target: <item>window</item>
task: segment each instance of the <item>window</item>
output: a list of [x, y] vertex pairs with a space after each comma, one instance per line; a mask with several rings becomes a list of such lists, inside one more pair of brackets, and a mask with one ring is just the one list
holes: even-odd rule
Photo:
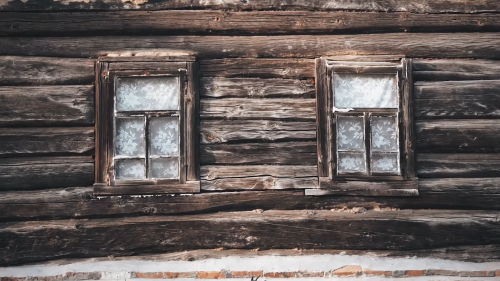
[[376, 61], [349, 61], [322, 58], [316, 60], [318, 151], [318, 167], [320, 190], [308, 190], [306, 194], [313, 195], [332, 194], [418, 196], [416, 177], [414, 171], [413, 130], [411, 98], [412, 88], [411, 59], [387, 59]]
[[[197, 97], [196, 74], [197, 64], [193, 61], [124, 61], [116, 61], [101, 59], [97, 64], [97, 77], [96, 106], [97, 110], [96, 121], [97, 144], [96, 159], [96, 183], [94, 187], [95, 195], [132, 194], [185, 193], [200, 192], [196, 159], [197, 125], [196, 117]], [[160, 58], [150, 58], [156, 60]]]

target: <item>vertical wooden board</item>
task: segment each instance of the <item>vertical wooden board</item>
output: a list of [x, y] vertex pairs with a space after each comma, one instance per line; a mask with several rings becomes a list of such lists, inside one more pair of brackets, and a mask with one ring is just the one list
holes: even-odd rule
[[185, 101], [186, 107], [186, 137], [187, 139], [185, 148], [187, 149], [187, 181], [194, 181], [199, 179], [199, 171], [198, 150], [200, 145], [198, 132], [200, 127], [199, 126], [199, 66], [198, 62], [187, 63], [188, 78], [188, 87]]
[[316, 79], [315, 83], [316, 87], [316, 123], [317, 131], [318, 171], [318, 177], [329, 177], [330, 175], [329, 171], [331, 169], [329, 161], [328, 137], [329, 133], [329, 121], [328, 115], [330, 111], [329, 106], [328, 97], [329, 93], [328, 88], [328, 78], [327, 73], [326, 60], [319, 58], [315, 60], [316, 66]]

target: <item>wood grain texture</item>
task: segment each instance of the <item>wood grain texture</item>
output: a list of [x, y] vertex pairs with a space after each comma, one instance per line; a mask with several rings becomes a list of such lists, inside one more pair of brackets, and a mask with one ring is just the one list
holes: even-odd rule
[[71, 36], [94, 35], [132, 35], [155, 34], [159, 35], [180, 34], [231, 34], [235, 35], [252, 34], [309, 34], [359, 32], [404, 32], [411, 31], [415, 32], [458, 31], [498, 31], [500, 27], [500, 20], [496, 14], [428, 14], [396, 13], [336, 12], [306, 11], [261, 11], [239, 12], [204, 10], [175, 10], [173, 11], [139, 11], [93, 12], [46, 13], [3, 13], [0, 22], [0, 36]]
[[500, 227], [498, 223], [499, 211], [415, 210], [384, 212], [369, 211], [361, 214], [334, 212], [328, 210], [315, 212], [291, 211], [239, 212], [219, 214], [208, 214], [185, 216], [148, 216], [128, 218], [6, 223], [0, 224], [0, 264], [5, 265], [68, 257], [90, 257], [131, 255], [139, 251], [143, 253], [168, 252], [209, 248], [244, 249], [290, 249], [296, 247], [308, 249], [395, 250], [433, 249], [446, 246], [500, 244]]
[[18, 155], [41, 154], [46, 155], [50, 154], [54, 155], [71, 154], [89, 154], [93, 153], [95, 145], [94, 140], [94, 127], [75, 127], [73, 128], [4, 128], [0, 130], [0, 155]]
[[0, 158], [0, 190], [26, 190], [39, 189], [62, 188], [85, 185], [92, 185], [94, 178], [94, 160], [89, 156], [84, 157], [40, 157], [18, 158]]
[[59, 125], [66, 126], [91, 125], [94, 123], [94, 87], [90, 85], [88, 86], [44, 86], [36, 87], [32, 86], [26, 87], [0, 87], [0, 126], [33, 126], [34, 123], [38, 126], [55, 126]]
[[417, 173], [419, 177], [436, 178], [447, 178], [458, 177], [462, 178], [469, 177], [500, 177], [500, 154], [495, 153], [483, 154], [464, 154], [442, 153], [438, 154], [422, 153], [417, 155]]
[[418, 60], [413, 60], [414, 80], [417, 81], [442, 81], [453, 80], [457, 81], [464, 80], [493, 80], [498, 79], [500, 72], [500, 66], [497, 61], [491, 60], [471, 60], [469, 59], [465, 60], [461, 59], [449, 60], [444, 59], [432, 60]]
[[224, 145], [216, 144], [202, 145], [200, 151], [201, 151], [200, 162], [202, 165], [223, 164], [253, 164], [264, 165], [268, 164], [287, 165], [316, 165], [316, 142], [285, 142], [281, 143], [261, 143], [239, 144], [232, 144]]
[[[408, 57], [431, 58], [500, 58], [500, 51], [497, 47], [500, 43], [500, 39], [497, 33], [434, 33], [430, 34], [414, 33], [395, 33], [350, 35], [252, 36], [147, 36], [135, 37], [131, 36], [55, 37], [5, 37], [0, 44], [0, 53], [6, 55], [54, 56], [63, 57], [96, 57], [104, 50], [151, 49], [165, 49], [180, 50], [197, 53], [197, 58], [230, 58], [239, 57], [254, 58], [258, 57], [262, 58], [285, 57], [315, 58], [323, 56], [350, 55], [354, 54], [367, 55], [404, 55]], [[311, 61], [310, 77], [313, 77], [314, 70], [313, 61]], [[293, 72], [286, 75], [299, 76]], [[203, 62], [200, 69], [205, 72]]]
[[287, 165], [241, 165], [237, 166], [202, 166], [200, 171], [202, 180], [211, 180], [229, 178], [255, 177], [262, 176], [270, 176], [278, 178], [293, 178], [312, 177], [317, 176], [317, 167], [313, 166], [297, 165], [299, 166]]
[[[204, 77], [224, 77], [228, 78], [237, 77], [277, 78], [299, 79], [310, 78], [314, 77], [314, 61], [310, 59], [293, 59], [281, 58], [277, 59], [265, 58], [238, 58], [234, 59], [228, 58], [205, 60], [200, 61], [200, 65], [201, 75]], [[226, 52], [237, 49], [239, 47], [235, 45], [232, 49], [227, 49]], [[252, 46], [246, 46], [242, 48], [246, 49]], [[257, 40], [264, 37], [256, 37]], [[238, 37], [242, 39], [246, 37]]]
[[244, 2], [236, 0], [217, 1], [213, 0], [208, 1], [204, 0], [177, 0], [173, 1], [169, 0], [151, 1], [136, 3], [131, 2], [106, 0], [90, 3], [79, 1], [70, 0], [65, 2], [61, 2], [56, 0], [27, 0], [23, 2], [15, 1], [3, 2], [0, 6], [0, 11], [30, 11], [93, 10], [150, 10], [173, 9], [212, 9], [257, 10], [334, 10], [347, 10], [381, 12], [393, 12], [395, 11], [417, 13], [466, 13], [495, 12], [500, 10], [500, 5], [494, 0], [468, 0], [465, 6], [461, 0], [428, 0], [424, 1], [418, 0], [408, 0], [404, 1], [392, 0], [379, 0], [369, 1], [359, 0], [343, 1], [321, 0], [282, 0], [269, 2], [264, 0], [257, 0]]
[[314, 122], [271, 121], [255, 120], [203, 120], [200, 125], [200, 137], [201, 143], [224, 143], [233, 142], [256, 141], [263, 141], [267, 142], [272, 141], [301, 140], [316, 140], [316, 128]]
[[207, 119], [215, 118], [226, 119], [248, 119], [271, 120], [291, 120], [314, 121], [316, 117], [315, 103], [315, 99], [289, 99], [285, 98], [279, 99], [258, 99], [236, 98], [229, 98], [227, 99], [202, 99], [200, 103], [200, 119]]
[[[0, 86], [9, 85], [46, 85], [63, 84], [70, 85], [91, 84], [94, 79], [94, 64], [93, 60], [87, 59], [63, 58], [33, 57], [5, 56], [0, 56], [0, 82]], [[4, 39], [1, 40], [0, 45], [4, 44]], [[26, 55], [33, 55], [31, 54], [23, 54]]]
[[500, 152], [500, 123], [496, 120], [476, 120], [465, 119], [461, 120], [429, 120], [416, 122], [416, 136], [418, 152], [439, 152], [443, 153], [450, 152]]
[[230, 178], [210, 180], [201, 180], [201, 190], [213, 191], [250, 190], [271, 190], [280, 189], [278, 190], [287, 189], [313, 189], [318, 188], [318, 177], [296, 178], [280, 178], [269, 176], [263, 176], [259, 177], [252, 177]]
[[415, 116], [419, 118], [495, 118], [500, 117], [500, 80], [477, 80], [475, 81], [454, 81], [432, 82], [416, 82], [414, 87], [415, 91]]
[[230, 78], [206, 77], [201, 79], [200, 83], [201, 85], [201, 97], [214, 98], [275, 98], [279, 97], [294, 98], [313, 98], [315, 95], [314, 85], [310, 81], [294, 79], [271, 79], [249, 78]]

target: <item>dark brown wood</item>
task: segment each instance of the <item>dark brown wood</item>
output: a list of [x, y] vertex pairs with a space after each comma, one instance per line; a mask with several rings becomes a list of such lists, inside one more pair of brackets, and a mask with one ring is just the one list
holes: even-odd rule
[[432, 82], [419, 82], [415, 83], [415, 115], [420, 118], [487, 118], [500, 117], [500, 80], [478, 80], [474, 81], [454, 81]]
[[35, 13], [18, 13], [12, 12], [2, 13], [3, 17], [0, 20], [0, 36], [64, 36], [101, 35], [130, 35], [157, 34], [161, 35], [178, 34], [232, 34], [236, 35], [249, 34], [309, 34], [357, 32], [404, 32], [411, 31], [415, 32], [458, 31], [498, 31], [500, 27], [500, 20], [496, 14], [427, 14], [395, 13], [335, 12], [307, 11], [263, 11], [237, 12], [206, 10], [187, 10], [181, 11], [127, 11], [105, 12]]
[[201, 78], [201, 96], [211, 98], [243, 98], [247, 97], [254, 98], [275, 98], [279, 97], [294, 98], [314, 98], [315, 94], [314, 84], [310, 80], [286, 79], [271, 79], [249, 78], [230, 78], [208, 77]]
[[0, 86], [9, 85], [45, 85], [64, 84], [68, 85], [91, 84], [94, 79], [94, 68], [93, 61], [89, 59], [32, 57], [0, 56], [0, 82]]
[[11, 155], [44, 154], [62, 155], [79, 154], [92, 154], [95, 146], [94, 141], [94, 127], [75, 127], [73, 128], [2, 128], [0, 131], [0, 155]]
[[[417, 189], [413, 189], [409, 188], [405, 189], [392, 189], [389, 188], [385, 189], [377, 189], [369, 190], [371, 189], [357, 190], [351, 190], [329, 189], [309, 189], [305, 190], [305, 196], [320, 196], [337, 195], [335, 196], [342, 195], [347, 195], [354, 196], [352, 195], [371, 196], [398, 196], [402, 197], [409, 196], [418, 196], [419, 194]], [[335, 188], [340, 188], [339, 186], [335, 186]]]
[[38, 126], [55, 126], [60, 125], [67, 126], [90, 125], [94, 123], [94, 86], [42, 86], [40, 87], [0, 87], [0, 122], [1, 126], [33, 126], [34, 123]]
[[329, 124], [330, 103], [329, 102], [329, 88], [326, 61], [325, 59], [318, 58], [315, 60], [316, 72], [315, 78], [316, 94], [316, 127], [317, 135], [318, 177], [330, 177], [332, 176], [330, 172], [332, 169], [330, 160], [331, 158], [330, 154], [332, 150], [327, 145], [330, 139], [331, 124]]
[[414, 110], [414, 92], [413, 69], [413, 59], [404, 58], [402, 61], [402, 81], [400, 82], [402, 87], [402, 99], [401, 103], [402, 111], [402, 124], [403, 128], [399, 128], [403, 133], [402, 143], [399, 144], [403, 149], [400, 151], [404, 158], [400, 160], [403, 168], [403, 173], [408, 181], [416, 177], [415, 161], [416, 137], [415, 133]]
[[202, 99], [200, 107], [200, 119], [222, 118], [220, 119], [248, 119], [271, 120], [281, 120], [314, 121], [316, 118], [316, 103], [314, 99], [289, 99], [285, 98], [279, 99], [277, 98], [269, 99], [227, 98], [229, 99]]
[[200, 164], [256, 164], [261, 165], [270, 164], [293, 165], [316, 165], [317, 161], [316, 154], [316, 142], [283, 142], [281, 143], [262, 143], [236, 144], [223, 145], [219, 144], [201, 145]]
[[44, 189], [89, 185], [93, 183], [94, 165], [94, 160], [89, 156], [83, 157], [41, 157], [19, 158], [0, 158], [0, 190], [21, 190]]
[[[310, 78], [314, 77], [314, 61], [310, 59], [288, 59], [284, 58], [276, 59], [264, 59], [246, 58], [232, 59], [227, 58], [223, 59], [204, 60], [200, 61], [201, 73], [202, 77], [224, 77], [228, 78], [235, 77], [247, 77], [270, 78], [278, 78], [299, 79]], [[260, 39], [260, 37], [255, 37], [256, 41]], [[247, 37], [238, 37], [242, 39]], [[249, 46], [244, 47], [248, 48]]]
[[108, 143], [110, 127], [109, 114], [108, 108], [110, 107], [111, 101], [106, 93], [108, 85], [107, 81], [108, 75], [104, 76], [103, 73], [108, 73], [109, 67], [109, 63], [96, 62], [95, 67], [95, 143], [95, 182], [98, 183], [109, 182], [108, 171], [105, 167], [107, 167], [108, 159]]
[[475, 120], [466, 119], [462, 120], [429, 120], [416, 122], [416, 135], [418, 151], [423, 152], [500, 152], [500, 128], [498, 120]]
[[307, 140], [316, 140], [315, 122], [309, 122], [275, 121], [249, 120], [210, 120], [203, 120], [200, 126], [200, 135], [201, 143], [225, 143], [232, 142], [255, 141], [264, 141]]
[[174, 62], [170, 61], [166, 61], [161, 57], [156, 61], [150, 61], [151, 59], [150, 57], [144, 61], [137, 61], [138, 58], [131, 59], [130, 61], [126, 61], [124, 57], [118, 57], [119, 61], [117, 62], [109, 61], [108, 57], [106, 61], [109, 62], [109, 70], [136, 70], [138, 71], [153, 70], [159, 71], [160, 70], [185, 69], [188, 67], [186, 61], [179, 62], [175, 61]]
[[252, 177], [230, 178], [210, 180], [201, 180], [201, 189], [209, 191], [234, 190], [262, 190], [285, 189], [311, 189], [318, 188], [318, 177], [286, 178], [280, 178], [269, 176], [263, 176], [259, 177]]
[[96, 196], [117, 195], [138, 195], [161, 194], [190, 193], [196, 193], [200, 192], [200, 181], [187, 181], [181, 184], [176, 183], [169, 185], [155, 184], [157, 185], [117, 185], [111, 186], [104, 184], [94, 184], [93, 194]]
[[186, 149], [186, 158], [187, 174], [186, 181], [195, 181], [199, 180], [199, 148], [200, 144], [199, 135], [199, 113], [200, 109], [199, 100], [199, 66], [198, 62], [187, 62], [188, 79], [186, 96], [185, 100], [186, 112], [186, 127], [185, 131], [186, 143], [185, 147]]
[[361, 214], [327, 211], [310, 212], [296, 211], [238, 212], [232, 213], [183, 216], [165, 216], [104, 219], [6, 223], [0, 224], [0, 233], [2, 237], [0, 244], [0, 265], [6, 265], [66, 257], [87, 257], [132, 255], [138, 252], [145, 253], [181, 251], [186, 250], [214, 248], [239, 249], [289, 249], [297, 247], [307, 249], [398, 250], [430, 249], [448, 246], [471, 245], [500, 244], [500, 227], [498, 223], [499, 211], [415, 210], [384, 212], [369, 211]]
[[497, 61], [489, 60], [463, 60], [458, 59], [454, 60], [448, 60], [441, 59], [437, 60], [414, 60], [413, 68], [414, 72], [414, 79], [417, 81], [442, 81], [453, 80], [457, 81], [464, 80], [491, 80], [498, 79], [500, 72], [500, 66]]
[[417, 173], [419, 177], [438, 178], [453, 178], [478, 177], [500, 177], [500, 154], [491, 153], [489, 154], [441, 154], [434, 154], [422, 153], [417, 155]]
[[[404, 55], [408, 57], [431, 58], [500, 58], [500, 51], [497, 47], [500, 43], [500, 39], [497, 33], [438, 33], [427, 34], [419, 33], [398, 33], [347, 35], [257, 36], [152, 36], [121, 36], [67, 37], [3, 37], [0, 46], [0, 53], [6, 55], [20, 55], [74, 57], [97, 57], [102, 50], [145, 49], [166, 49], [181, 50], [197, 53], [197, 58], [225, 58], [236, 57], [259, 58], [286, 57], [314, 58], [325, 56], [345, 55], [358, 53], [366, 55]], [[287, 72], [278, 73], [273, 77], [299, 77], [301, 71], [291, 67]], [[314, 67], [311, 59], [310, 77], [314, 76]], [[202, 74], [206, 71], [205, 66], [201, 64]], [[224, 68], [219, 70], [223, 75]], [[252, 73], [252, 69], [248, 69], [248, 73]], [[255, 69], [253, 73], [259, 72]]]
[[64, 2], [53, 0], [28, 0], [22, 3], [14, 1], [3, 2], [0, 6], [0, 11], [56, 11], [65, 10], [69, 11], [78, 10], [122, 10], [126, 9], [143, 10], [182, 9], [221, 9], [250, 10], [326, 10], [347, 10], [381, 12], [393, 12], [395, 11], [417, 13], [468, 13], [495, 12], [500, 10], [500, 5], [495, 0], [473, 0], [467, 1], [466, 6], [461, 0], [446, 0], [428, 1], [424, 2], [416, 0], [405, 1], [389, 0], [383, 0], [365, 1], [361, 0], [333, 2], [329, 0], [283, 0], [270, 2], [263, 0], [259, 0], [248, 2], [244, 2], [236, 0], [218, 1], [188, 0], [183, 0], [169, 1], [165, 0], [145, 2], [120, 2], [108, 0], [90, 3], [72, 0]]
[[241, 165], [237, 166], [201, 166], [201, 180], [211, 180], [229, 178], [241, 178], [245, 177], [268, 176], [279, 178], [294, 178], [313, 177], [317, 176], [317, 166], [309, 166], [301, 165], [297, 166], [287, 165]]

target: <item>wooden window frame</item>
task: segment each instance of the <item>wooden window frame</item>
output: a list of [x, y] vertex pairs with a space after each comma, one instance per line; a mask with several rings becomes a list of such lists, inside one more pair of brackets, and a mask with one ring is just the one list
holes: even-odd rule
[[[196, 193], [200, 192], [198, 153], [198, 124], [199, 98], [198, 71], [199, 67], [196, 61], [188, 61], [183, 57], [177, 60], [171, 57], [164, 59], [152, 58], [128, 59], [121, 57], [117, 59], [109, 58], [100, 58], [96, 63], [96, 157], [94, 194], [99, 196], [110, 195], [137, 195], [183, 193]], [[115, 82], [117, 78], [134, 77], [179, 77], [180, 87], [179, 109], [172, 111], [133, 111], [119, 114], [125, 117], [140, 114], [144, 115], [147, 120], [152, 117], [179, 116], [179, 136], [180, 140], [179, 155], [179, 179], [114, 180], [114, 142], [115, 118], [114, 114]], [[148, 140], [149, 134], [149, 127], [146, 120], [146, 151], [145, 161], [150, 161], [148, 156], [149, 152]]]
[[[414, 129], [412, 108], [413, 102], [412, 59], [397, 57], [353, 57], [345, 58], [316, 58], [317, 130], [318, 163], [319, 189], [306, 190], [306, 195], [330, 195], [334, 194], [343, 195], [390, 196], [418, 196], [418, 179], [415, 172]], [[383, 115], [398, 115], [400, 166], [401, 175], [358, 175], [352, 174], [336, 175], [336, 132], [335, 121], [338, 116], [350, 116], [364, 114], [365, 128], [365, 144], [368, 150], [370, 138], [369, 119], [372, 114]], [[398, 81], [399, 109], [380, 109], [376, 108], [341, 110], [334, 112], [333, 107], [333, 94], [332, 83], [333, 73], [392, 74], [397, 75]], [[371, 160], [370, 151], [364, 151], [367, 155], [367, 161]]]

